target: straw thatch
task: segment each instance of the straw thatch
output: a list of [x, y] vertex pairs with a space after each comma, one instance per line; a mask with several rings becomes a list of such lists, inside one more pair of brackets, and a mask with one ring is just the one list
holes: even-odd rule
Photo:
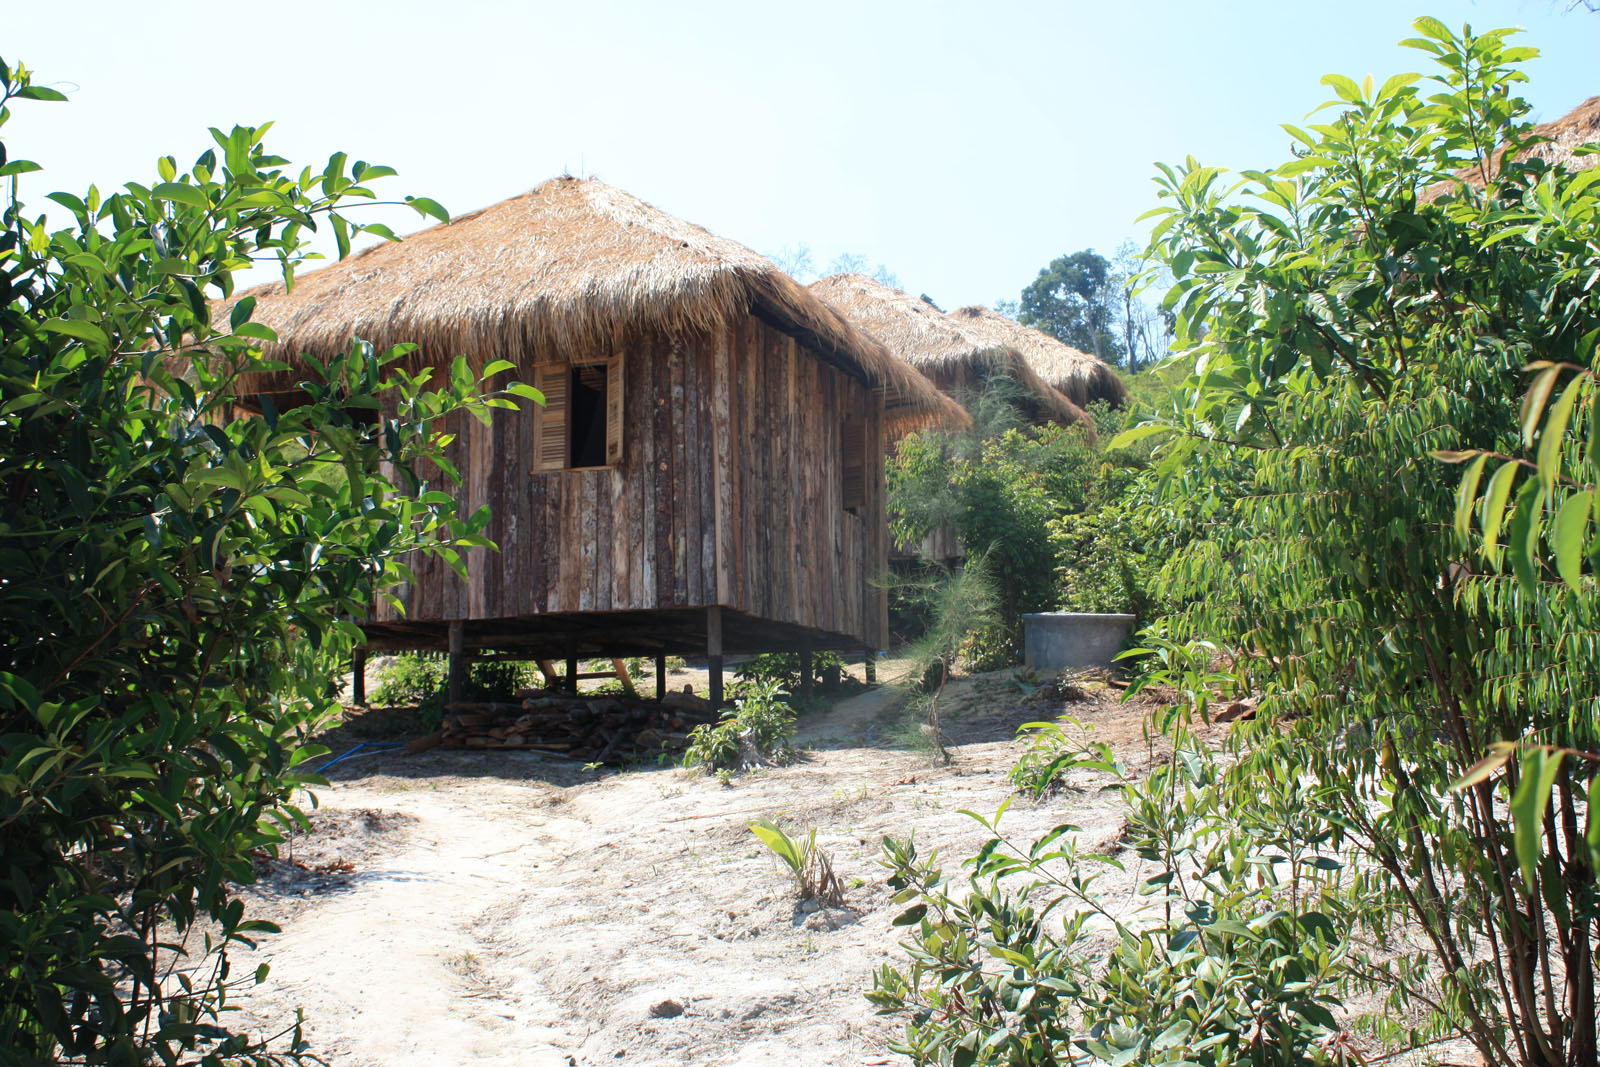
[[987, 307], [973, 306], [951, 311], [947, 317], [970, 332], [992, 338], [1017, 350], [1043, 381], [1080, 406], [1104, 399], [1115, 406], [1122, 404], [1128, 397], [1127, 386], [1114, 369], [1103, 361], [1062, 342], [1040, 331], [1023, 325]]
[[[1532, 132], [1542, 142], [1525, 147], [1516, 158], [1545, 160], [1549, 165], [1564, 164], [1570, 171], [1581, 171], [1600, 165], [1600, 154], [1576, 155], [1576, 150], [1585, 145], [1600, 143], [1600, 95], [1590, 98], [1559, 119], [1536, 126]], [[1477, 166], [1471, 166], [1456, 172], [1455, 179], [1437, 183], [1425, 189], [1420, 198], [1424, 202], [1431, 202], [1459, 188], [1462, 183], [1482, 191], [1486, 186], [1484, 170]], [[1499, 174], [1503, 166], [1506, 145], [1494, 152], [1489, 164], [1491, 174]]]
[[281, 282], [248, 291], [257, 301], [254, 319], [275, 329], [280, 341], [265, 354], [290, 362], [290, 371], [257, 376], [245, 385], [250, 393], [292, 389], [305, 372], [301, 353], [327, 360], [357, 336], [381, 348], [406, 341], [418, 343], [412, 366], [445, 364], [462, 355], [476, 367], [495, 359], [576, 358], [613, 350], [620, 339], [651, 330], [684, 337], [719, 332], [744, 315], [755, 314], [800, 338], [827, 361], [870, 382], [883, 393], [891, 418], [963, 421], [963, 412], [758, 253], [670, 215], [599, 181], [562, 177], [545, 182], [529, 192], [412, 235], [400, 243], [380, 243], [327, 268], [301, 275], [289, 292]]
[[971, 387], [994, 372], [1010, 376], [1022, 390], [1024, 405], [1037, 421], [1055, 421], [1067, 425], [1082, 423], [1092, 429], [1092, 421], [1079, 406], [1044, 382], [1015, 348], [989, 334], [969, 330], [924, 301], [862, 275], [844, 273], [819, 280], [809, 287], [848, 321], [887, 347], [890, 352], [945, 388]]

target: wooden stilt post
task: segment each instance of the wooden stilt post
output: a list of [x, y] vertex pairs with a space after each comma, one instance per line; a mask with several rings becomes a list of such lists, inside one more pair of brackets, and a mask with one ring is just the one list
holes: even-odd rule
[[352, 677], [351, 698], [353, 703], [358, 706], [363, 706], [367, 705], [366, 686], [366, 678], [367, 652], [365, 648], [356, 648], [352, 654]]
[[452, 705], [464, 700], [467, 667], [464, 645], [464, 623], [460, 620], [454, 620], [449, 623], [448, 700]]
[[723, 657], [722, 610], [720, 606], [713, 606], [707, 609], [707, 650], [709, 681], [709, 698], [713, 709], [720, 708], [723, 701]]
[[877, 681], [876, 658], [876, 650], [868, 648], [864, 653], [864, 675], [867, 685], [875, 685]]
[[809, 640], [803, 643], [799, 654], [800, 672], [800, 695], [803, 701], [809, 702], [814, 697], [814, 670], [812, 649]]
[[578, 693], [578, 660], [575, 646], [569, 644], [566, 660], [565, 689], [570, 693]]
[[667, 691], [666, 655], [657, 655], [654, 662], [656, 686], [656, 698], [659, 702], [664, 699]]

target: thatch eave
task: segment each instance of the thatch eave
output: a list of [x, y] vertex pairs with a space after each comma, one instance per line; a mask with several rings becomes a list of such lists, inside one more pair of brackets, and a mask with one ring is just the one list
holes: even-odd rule
[[498, 358], [520, 364], [610, 354], [645, 332], [687, 337], [716, 333], [753, 311], [806, 342], [819, 356], [885, 393], [905, 413], [944, 419], [950, 413], [942, 395], [764, 257], [597, 181], [558, 177], [516, 197], [420, 231], [400, 242], [376, 244], [332, 265], [299, 275], [291, 291], [281, 281], [256, 287], [217, 305], [222, 316], [244, 295], [257, 299], [253, 319], [275, 329], [279, 339], [262, 354], [289, 364], [286, 371], [251, 375], [243, 385], [247, 392], [289, 392], [309, 373], [305, 355], [327, 361], [359, 337], [382, 349], [408, 341], [420, 347], [405, 360], [411, 369], [446, 365], [461, 356], [477, 369]]

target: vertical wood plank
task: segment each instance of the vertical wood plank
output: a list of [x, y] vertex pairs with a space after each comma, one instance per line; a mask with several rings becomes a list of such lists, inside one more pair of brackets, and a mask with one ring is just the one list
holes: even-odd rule
[[715, 603], [704, 596], [700, 535], [703, 513], [700, 491], [701, 473], [707, 459], [701, 441], [700, 400], [704, 388], [699, 374], [700, 358], [710, 340], [708, 335], [698, 335], [684, 347], [681, 406], [682, 413], [682, 480], [680, 486], [682, 499], [678, 506], [683, 515], [685, 578], [684, 602], [693, 606]]
[[652, 519], [656, 562], [656, 606], [669, 606], [673, 604], [672, 504], [673, 500], [671, 420], [671, 356], [669, 345], [662, 359], [657, 360], [654, 368], [655, 394], [655, 420], [652, 428], [655, 460], [653, 472], [654, 494]]
[[733, 350], [738, 334], [736, 329], [718, 334], [713, 356], [714, 364], [711, 389], [714, 451], [713, 491], [715, 515], [714, 549], [716, 578], [716, 604], [728, 605], [736, 603], [735, 561], [733, 532], [738, 523], [738, 496], [734, 489], [732, 466], [732, 414], [731, 395], [733, 387], [732, 369]]
[[672, 569], [672, 604], [685, 605], [692, 603], [688, 595], [687, 472], [684, 368], [687, 361], [687, 342], [681, 340], [674, 344], [668, 367], [671, 456], [671, 490], [670, 497]]

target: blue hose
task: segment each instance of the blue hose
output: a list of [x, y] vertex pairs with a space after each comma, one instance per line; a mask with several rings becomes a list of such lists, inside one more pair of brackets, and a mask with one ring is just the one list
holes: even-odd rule
[[320, 774], [332, 766], [359, 753], [364, 749], [385, 749], [405, 746], [406, 742], [369, 742], [359, 744], [343, 754], [328, 761], [316, 769], [316, 773]]

